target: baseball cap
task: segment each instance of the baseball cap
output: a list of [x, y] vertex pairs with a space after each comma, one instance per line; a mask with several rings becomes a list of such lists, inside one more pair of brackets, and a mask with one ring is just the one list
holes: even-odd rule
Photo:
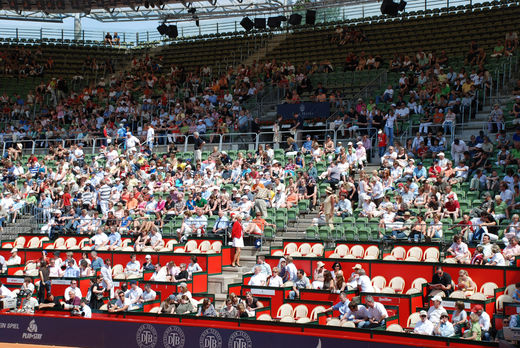
[[425, 310], [421, 310], [419, 314], [421, 315], [419, 316], [427, 316], [427, 312]]
[[442, 302], [442, 300], [441, 296], [437, 295], [435, 295], [432, 299], [432, 301], [437, 301]]
[[362, 266], [360, 264], [357, 264], [352, 268], [353, 270], [362, 269]]
[[145, 259], [151, 259], [151, 254], [150, 256], [149, 254], [145, 256]]
[[476, 305], [470, 310], [473, 312], [475, 312], [483, 310], [483, 307], [480, 305]]

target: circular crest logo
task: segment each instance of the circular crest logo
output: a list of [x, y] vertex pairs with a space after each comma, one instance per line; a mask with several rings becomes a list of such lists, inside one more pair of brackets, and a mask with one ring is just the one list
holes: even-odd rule
[[139, 327], [139, 328], [136, 333], [136, 338], [137, 344], [139, 348], [154, 348], [157, 343], [157, 332], [155, 328], [151, 325], [149, 324], [144, 324]]
[[183, 348], [185, 343], [185, 337], [184, 333], [180, 327], [174, 326], [169, 326], [165, 331], [163, 335], [163, 343], [164, 347], [169, 348]]
[[216, 330], [212, 328], [208, 328], [202, 332], [199, 342], [200, 348], [221, 348], [222, 346], [222, 338], [219, 332]]
[[252, 341], [250, 337], [246, 332], [242, 331], [236, 331], [230, 336], [228, 344], [228, 348], [252, 348]]

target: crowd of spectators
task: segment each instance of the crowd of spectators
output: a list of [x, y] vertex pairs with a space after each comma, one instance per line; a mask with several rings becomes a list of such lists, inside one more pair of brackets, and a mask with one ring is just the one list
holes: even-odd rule
[[44, 59], [41, 49], [34, 50], [23, 47], [19, 47], [17, 48], [0, 52], [0, 71], [3, 75], [10, 76], [14, 76], [18, 78], [33, 77], [42, 77], [45, 71], [53, 68], [54, 62], [52, 58]]

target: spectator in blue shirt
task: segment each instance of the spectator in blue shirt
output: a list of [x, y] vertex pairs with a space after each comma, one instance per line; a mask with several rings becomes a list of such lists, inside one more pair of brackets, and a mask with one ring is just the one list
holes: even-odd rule
[[101, 269], [104, 265], [104, 263], [101, 257], [98, 256], [96, 251], [92, 251], [91, 255], [92, 257], [92, 263], [91, 265], [93, 270], [97, 270]]
[[340, 300], [338, 303], [331, 307], [326, 310], [329, 311], [339, 311], [340, 315], [337, 317], [340, 318], [347, 312], [350, 301], [349, 301], [345, 292], [341, 292], [340, 295]]
[[302, 148], [302, 153], [310, 153], [312, 150], [312, 143], [311, 136], [309, 135], [306, 136], [306, 141], [303, 143]]
[[73, 260], [69, 259], [67, 262], [67, 265], [63, 276], [67, 278], [79, 278], [80, 276], [80, 272], [79, 268], [75, 265]]
[[422, 162], [419, 162], [416, 167], [413, 171], [413, 177], [415, 181], [422, 181], [426, 180], [427, 176], [427, 172], [425, 168], [424, 167]]

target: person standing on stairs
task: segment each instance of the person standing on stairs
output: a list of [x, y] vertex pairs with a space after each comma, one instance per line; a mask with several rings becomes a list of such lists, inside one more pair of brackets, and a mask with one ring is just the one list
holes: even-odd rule
[[327, 195], [322, 205], [322, 210], [325, 217], [326, 224], [332, 229], [334, 228], [333, 222], [334, 212], [334, 208], [337, 201], [336, 197], [334, 193], [334, 189], [332, 187], [328, 187], [326, 190], [326, 195]]
[[236, 219], [233, 225], [231, 234], [232, 238], [232, 244], [235, 249], [235, 252], [232, 264], [233, 267], [240, 266], [239, 259], [240, 261], [241, 248], [245, 247], [244, 246], [243, 237], [242, 218], [242, 214], [238, 214], [235, 218]]

